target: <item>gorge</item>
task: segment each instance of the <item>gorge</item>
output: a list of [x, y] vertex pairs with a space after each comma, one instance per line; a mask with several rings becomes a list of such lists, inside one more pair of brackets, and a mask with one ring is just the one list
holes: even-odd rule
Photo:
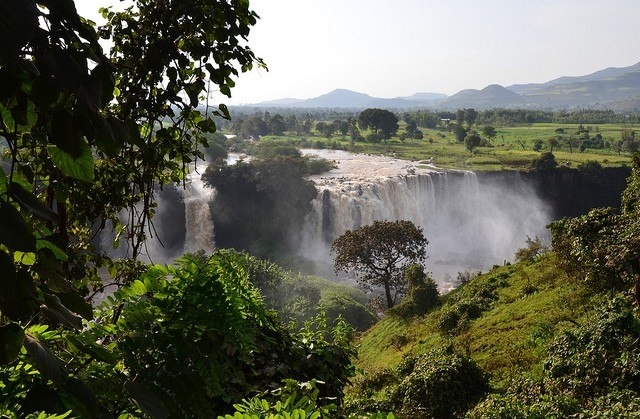
[[[449, 289], [458, 272], [486, 270], [493, 265], [511, 261], [516, 250], [524, 245], [527, 237], [547, 240], [547, 223], [564, 216], [579, 215], [596, 206], [618, 206], [629, 168], [605, 169], [599, 174], [564, 168], [541, 172], [520, 172], [508, 171], [484, 173], [438, 170], [427, 162], [416, 163], [383, 156], [358, 155], [336, 150], [304, 150], [304, 154], [315, 154], [337, 163], [337, 168], [327, 173], [312, 177], [317, 192], [302, 228], [288, 227], [299, 256], [313, 263], [316, 273], [330, 278], [334, 277], [330, 244], [341, 233], [381, 219], [409, 219], [422, 228], [429, 242], [426, 268], [443, 289]], [[214, 245], [214, 223], [225, 222], [210, 211], [211, 190], [203, 187], [199, 174], [204, 169], [201, 165], [188, 179], [186, 190], [167, 188], [158, 194], [159, 204], [155, 224], [162, 245], [151, 243], [148, 249], [149, 258], [155, 262], [167, 262], [183, 253], [212, 249]]]

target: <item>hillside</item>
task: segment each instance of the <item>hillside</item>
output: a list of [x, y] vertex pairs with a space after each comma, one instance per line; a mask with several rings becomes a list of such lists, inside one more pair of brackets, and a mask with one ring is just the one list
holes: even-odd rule
[[[576, 291], [575, 285], [569, 281], [566, 275], [555, 266], [554, 256], [550, 253], [532, 264], [521, 263], [497, 268], [479, 276], [445, 296], [441, 307], [429, 313], [423, 318], [416, 318], [406, 321], [394, 316], [388, 316], [362, 335], [359, 342], [358, 367], [368, 370], [397, 364], [408, 354], [425, 353], [438, 346], [452, 344], [457, 351], [470, 355], [484, 369], [492, 374], [492, 382], [499, 385], [502, 379], [516, 371], [527, 372], [540, 368], [543, 352], [540, 347], [555, 335], [582, 322], [592, 309], [599, 297]], [[473, 296], [479, 294], [491, 295], [490, 301], [477, 319], [468, 319], [457, 327], [458, 333], [443, 333], [439, 325], [442, 319], [462, 304], [478, 305]], [[541, 332], [546, 332], [542, 339], [532, 343]]]
[[420, 317], [405, 318], [395, 310], [359, 338], [357, 367], [361, 372], [348, 390], [347, 405], [353, 410], [371, 410], [392, 411], [400, 418], [423, 417], [461, 417], [482, 418], [541, 417], [633, 417], [626, 414], [638, 406], [639, 399], [635, 391], [621, 389], [634, 387], [624, 377], [636, 377], [636, 369], [621, 359], [637, 359], [638, 353], [623, 342], [632, 342], [640, 324], [628, 305], [628, 299], [611, 300], [611, 294], [599, 294], [587, 289], [582, 281], [572, 279], [559, 269], [556, 256], [548, 251], [534, 261], [499, 267], [478, 276], [443, 297], [441, 306]]

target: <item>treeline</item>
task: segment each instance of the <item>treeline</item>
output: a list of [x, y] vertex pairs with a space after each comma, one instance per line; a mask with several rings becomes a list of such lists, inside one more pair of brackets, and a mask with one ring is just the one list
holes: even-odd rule
[[[395, 113], [398, 119], [414, 121], [418, 127], [433, 129], [448, 129], [451, 122], [457, 121], [459, 115], [471, 112], [476, 113], [475, 122], [482, 125], [509, 126], [537, 123], [579, 124], [597, 124], [612, 123], [635, 124], [640, 123], [640, 113], [617, 113], [612, 110], [585, 109], [568, 111], [564, 110], [555, 111], [528, 109], [512, 109], [498, 108], [480, 111], [469, 108], [456, 111], [415, 110]], [[303, 135], [311, 134], [316, 122], [323, 122], [323, 128], [333, 126], [332, 134], [342, 132], [342, 135], [347, 135], [349, 121], [357, 120], [361, 112], [320, 109], [277, 109], [266, 111], [257, 108], [247, 109], [237, 108], [231, 111], [232, 120], [221, 119], [215, 122], [221, 129], [250, 136], [257, 135], [282, 135], [287, 132]], [[343, 124], [335, 124], [336, 120]]]

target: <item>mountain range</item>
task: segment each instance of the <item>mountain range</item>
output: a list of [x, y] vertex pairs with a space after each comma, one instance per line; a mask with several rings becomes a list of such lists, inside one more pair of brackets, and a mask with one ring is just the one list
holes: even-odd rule
[[356, 109], [374, 107], [393, 109], [421, 108], [442, 109], [474, 108], [479, 110], [493, 108], [569, 109], [582, 108], [610, 109], [618, 111], [640, 110], [640, 63], [631, 66], [619, 68], [610, 67], [584, 76], [565, 76], [543, 83], [515, 84], [507, 87], [493, 84], [481, 89], [467, 89], [450, 96], [439, 93], [419, 93], [409, 96], [390, 98], [379, 98], [345, 89], [338, 89], [318, 97], [307, 99], [281, 99], [258, 103], [250, 106], [265, 107], [296, 108], [351, 108]]

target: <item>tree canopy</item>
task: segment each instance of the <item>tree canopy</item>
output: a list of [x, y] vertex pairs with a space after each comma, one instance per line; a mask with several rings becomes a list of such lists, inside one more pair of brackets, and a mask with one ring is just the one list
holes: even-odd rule
[[422, 262], [426, 259], [426, 246], [428, 242], [423, 234], [423, 230], [407, 220], [389, 221], [385, 220], [361, 227], [355, 230], [349, 230], [340, 236], [332, 243], [331, 250], [335, 255], [334, 264], [336, 272], [341, 271], [355, 270], [359, 283], [369, 289], [375, 286], [383, 287], [385, 295], [387, 308], [391, 308], [395, 305], [398, 296], [405, 292], [407, 282], [405, 271], [410, 264]]
[[358, 124], [361, 130], [372, 129], [375, 133], [379, 133], [384, 139], [388, 139], [397, 133], [399, 127], [398, 123], [398, 119], [392, 112], [385, 109], [373, 108], [368, 108], [360, 113], [358, 119]]

